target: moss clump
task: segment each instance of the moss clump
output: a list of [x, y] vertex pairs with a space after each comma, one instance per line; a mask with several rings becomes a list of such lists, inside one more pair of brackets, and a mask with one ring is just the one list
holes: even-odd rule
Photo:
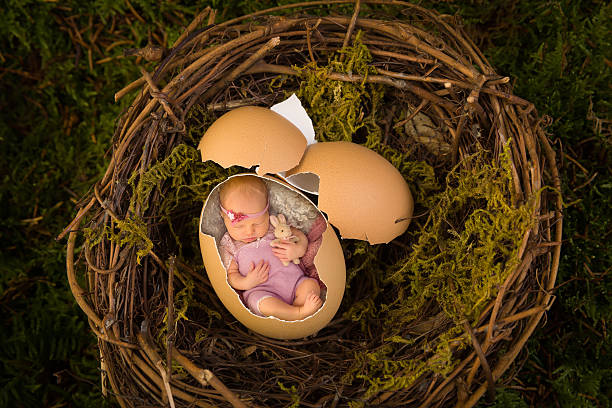
[[[381, 84], [366, 83], [367, 76], [377, 73], [377, 69], [371, 66], [372, 56], [368, 48], [362, 41], [362, 32], [358, 31], [352, 45], [337, 51], [329, 57], [327, 65], [321, 66], [314, 62], [302, 67], [293, 67], [301, 72], [299, 88], [296, 92], [313, 122], [317, 139], [321, 141], [349, 141], [360, 144], [379, 153], [396, 167], [412, 187], [417, 205], [431, 200], [431, 193], [441, 188], [430, 164], [413, 159], [410, 152], [397, 150], [384, 142], [381, 124], [388, 119], [379, 116], [386, 111], [384, 104], [385, 92], [389, 89]], [[361, 82], [352, 82], [329, 79], [331, 73], [361, 76]], [[276, 86], [286, 84], [281, 78]]]
[[228, 176], [232, 172], [210, 163], [202, 163], [199, 152], [193, 147], [186, 144], [178, 144], [164, 160], [153, 165], [141, 175], [136, 170], [128, 181], [134, 191], [130, 203], [130, 208], [133, 212], [138, 207], [143, 214], [149, 207], [149, 203], [152, 191], [166, 183], [166, 192], [162, 197], [159, 209], [159, 215], [167, 216], [181, 204], [189, 200], [203, 202], [213, 187]]
[[401, 288], [408, 287], [411, 293], [404, 293], [392, 303], [385, 306], [388, 311], [388, 318], [396, 324], [411, 320], [428, 300], [433, 299], [455, 323], [465, 320], [474, 321], [484, 308], [488, 300], [496, 295], [497, 289], [519, 263], [518, 252], [524, 234], [532, 225], [532, 202], [525, 203], [515, 208], [511, 205], [513, 193], [507, 146], [499, 164], [487, 160], [483, 152], [467, 158], [467, 162], [455, 167], [446, 177], [446, 189], [435, 196], [435, 204], [431, 209], [428, 219], [411, 253], [386, 274], [384, 281]]
[[352, 367], [342, 378], [343, 382], [349, 383], [356, 379], [361, 379], [369, 386], [363, 395], [364, 401], [381, 392], [398, 390], [410, 387], [420, 376], [429, 371], [433, 371], [442, 375], [447, 375], [454, 369], [456, 362], [453, 358], [451, 343], [453, 339], [461, 330], [457, 328], [453, 328], [440, 336], [437, 346], [433, 347], [426, 343], [422, 346], [422, 357], [413, 359], [406, 358], [400, 359], [394, 357], [401, 346], [412, 345], [413, 341], [407, 340], [397, 336], [390, 338], [380, 347], [376, 350], [371, 352], [355, 353], [355, 360]]
[[286, 407], [288, 408], [298, 408], [300, 405], [300, 396], [295, 385], [287, 386], [280, 381], [276, 382], [281, 390], [288, 394], [288, 395], [291, 399], [291, 404]]
[[[352, 46], [347, 47], [335, 53], [330, 57], [326, 66], [319, 66], [315, 61], [303, 67], [293, 67], [301, 72], [301, 80], [299, 89], [296, 94], [304, 104], [313, 122], [318, 141], [353, 141], [354, 136], [359, 133], [367, 133], [367, 140], [365, 146], [371, 148], [379, 144], [381, 130], [375, 114], [383, 110], [381, 104], [385, 89], [380, 85], [366, 83], [366, 79], [369, 74], [376, 72], [375, 68], [369, 66], [372, 57], [368, 49], [361, 41], [362, 32], [358, 32]], [[349, 75], [355, 74], [363, 77], [362, 82], [350, 82], [328, 79], [330, 73], [339, 73]]]
[[141, 217], [132, 216], [134, 217], [127, 217], [123, 220], [111, 220], [111, 224], [98, 229], [84, 228], [83, 230], [86, 240], [85, 245], [91, 249], [105, 239], [113, 243], [119, 244], [122, 247], [127, 245], [136, 248], [137, 263], [152, 250], [153, 244], [147, 233], [147, 227]]
[[156, 163], [141, 174], [139, 170], [134, 171], [128, 182], [134, 192], [131, 198], [127, 216], [122, 220], [113, 220], [110, 227], [106, 226], [97, 230], [85, 228], [86, 244], [89, 248], [94, 248], [103, 238], [122, 246], [129, 245], [137, 248], [137, 263], [153, 249], [153, 244], [147, 233], [147, 225], [143, 220], [143, 216], [149, 208], [152, 194], [155, 189], [159, 192], [159, 205], [154, 215], [159, 217], [167, 223], [180, 253], [183, 245], [174, 227], [172, 214], [186, 205], [204, 201], [214, 186], [238, 170], [234, 169], [227, 170], [210, 163], [202, 163], [199, 152], [194, 147], [179, 143], [164, 160]]
[[[515, 202], [507, 147], [499, 160], [492, 159], [486, 151], [470, 157], [448, 172], [443, 184], [430, 164], [415, 159], [412, 152], [395, 148], [384, 141], [380, 124], [389, 118], [377, 117], [385, 110], [382, 105], [388, 88], [364, 82], [348, 82], [329, 79], [330, 73], [355, 74], [365, 78], [377, 71], [368, 65], [372, 57], [358, 35], [353, 45], [331, 56], [326, 67], [313, 63], [302, 68], [298, 94], [313, 121], [318, 141], [346, 140], [359, 143], [379, 153], [397, 168], [411, 187], [415, 201], [415, 214], [426, 214], [428, 218], [415, 219], [411, 229], [402, 240], [412, 250], [400, 256], [389, 257], [390, 252], [381, 246], [371, 246], [364, 242], [343, 242], [347, 266], [347, 289], [343, 303], [345, 318], [358, 322], [364, 335], [371, 339], [374, 333], [384, 332], [386, 339], [372, 348], [356, 352], [354, 361], [342, 377], [346, 384], [360, 379], [366, 386], [364, 401], [379, 392], [410, 387], [421, 375], [430, 370], [445, 376], [455, 367], [457, 359], [454, 353], [470, 341], [461, 328], [463, 321], [473, 322], [497, 292], [497, 288], [515, 268], [519, 260], [517, 254], [524, 233], [531, 225], [531, 202], [515, 207], [508, 203]], [[403, 328], [430, 307], [442, 309], [440, 324], [434, 328], [437, 334], [434, 340], [417, 340], [403, 333]], [[406, 345], [421, 350], [417, 358], [395, 358]]]

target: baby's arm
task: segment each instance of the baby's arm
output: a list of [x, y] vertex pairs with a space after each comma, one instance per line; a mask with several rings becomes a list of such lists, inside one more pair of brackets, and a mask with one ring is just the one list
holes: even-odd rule
[[282, 261], [288, 262], [302, 257], [306, 251], [308, 244], [308, 240], [304, 233], [297, 228], [291, 227], [292, 234], [296, 237], [297, 241], [295, 242], [284, 242], [276, 243], [272, 250], [273, 254]]
[[239, 272], [237, 263], [233, 259], [228, 269], [228, 281], [231, 287], [238, 290], [248, 290], [254, 288], [254, 287], [267, 281], [269, 269], [270, 267], [268, 262], [261, 261], [256, 265], [251, 263], [249, 271], [245, 277]]

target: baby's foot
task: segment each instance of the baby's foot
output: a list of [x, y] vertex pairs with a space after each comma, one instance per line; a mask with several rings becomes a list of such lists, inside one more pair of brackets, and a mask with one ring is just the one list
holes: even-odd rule
[[300, 318], [304, 318], [309, 316], [315, 313], [321, 306], [323, 302], [319, 296], [313, 292], [310, 292], [306, 297], [304, 305], [300, 307]]

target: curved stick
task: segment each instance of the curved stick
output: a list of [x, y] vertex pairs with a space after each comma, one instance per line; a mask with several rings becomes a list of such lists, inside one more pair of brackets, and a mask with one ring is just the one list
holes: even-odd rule
[[[79, 285], [76, 278], [74, 262], [74, 251], [77, 233], [76, 231], [71, 231], [68, 238], [66, 265], [69, 285], [75, 299], [80, 307], [95, 324], [95, 325], [102, 328], [102, 320], [94, 311], [85, 299], [85, 295], [86, 291]], [[79, 222], [75, 225], [78, 226]]]

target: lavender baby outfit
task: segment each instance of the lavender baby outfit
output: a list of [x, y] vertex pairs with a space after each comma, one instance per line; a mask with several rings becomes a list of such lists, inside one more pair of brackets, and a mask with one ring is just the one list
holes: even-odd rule
[[223, 264], [228, 269], [232, 260], [236, 261], [240, 274], [246, 276], [252, 263], [256, 265], [262, 260], [269, 262], [270, 267], [267, 281], [242, 293], [243, 301], [252, 312], [258, 315], [263, 316], [259, 309], [259, 302], [268, 297], [275, 297], [290, 305], [294, 302], [296, 287], [307, 277], [298, 265], [290, 263], [286, 267], [272, 252], [271, 242], [275, 239], [273, 227], [271, 225], [266, 235], [253, 242], [247, 243], [233, 240], [226, 231], [219, 244], [220, 253]]

